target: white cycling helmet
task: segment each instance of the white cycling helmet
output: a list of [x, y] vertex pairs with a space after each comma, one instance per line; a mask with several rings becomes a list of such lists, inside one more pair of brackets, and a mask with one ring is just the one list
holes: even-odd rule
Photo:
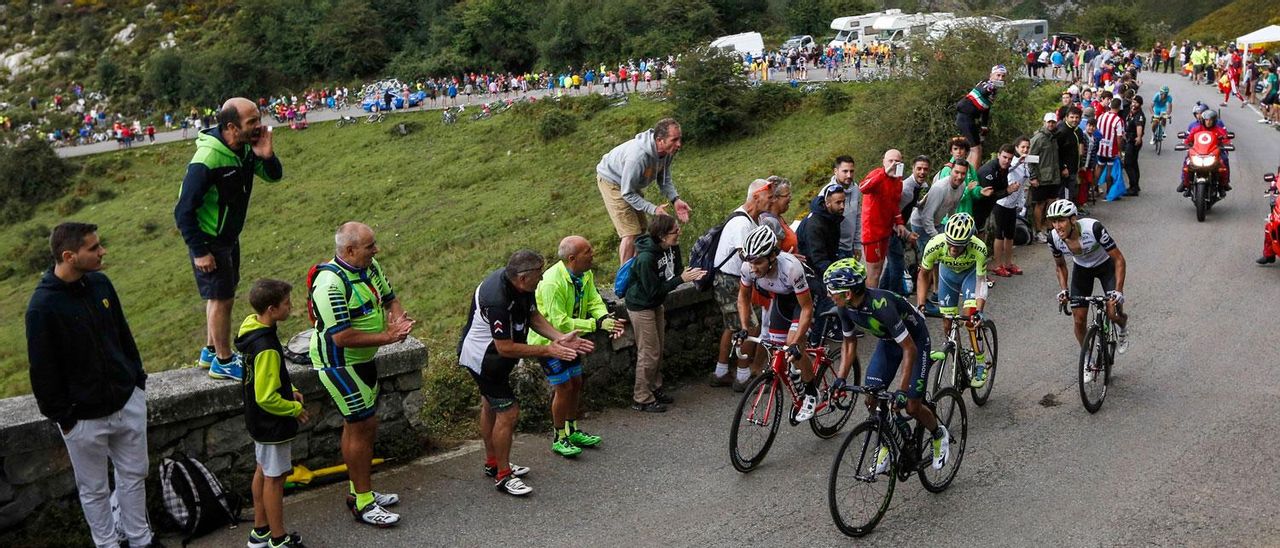
[[770, 255], [778, 250], [777, 239], [772, 229], [767, 226], [759, 226], [750, 232], [746, 238], [741, 249], [740, 254], [741, 258], [746, 261], [750, 261]]
[[1077, 209], [1074, 203], [1066, 199], [1060, 199], [1053, 202], [1049, 205], [1045, 214], [1046, 218], [1068, 218], [1077, 215]]

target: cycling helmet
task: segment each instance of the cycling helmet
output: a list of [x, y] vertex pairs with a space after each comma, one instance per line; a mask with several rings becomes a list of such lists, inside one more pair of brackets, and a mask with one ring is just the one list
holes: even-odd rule
[[1065, 199], [1058, 199], [1049, 205], [1046, 212], [1046, 218], [1067, 218], [1077, 215], [1077, 209], [1072, 201]]
[[750, 261], [770, 255], [778, 250], [777, 239], [772, 229], [767, 226], [759, 226], [753, 230], [747, 235], [740, 252], [741, 258], [746, 261]]
[[967, 245], [974, 231], [975, 225], [975, 220], [970, 214], [961, 212], [951, 216], [946, 225], [944, 231], [946, 240], [948, 244], [958, 246]]
[[829, 292], [852, 291], [860, 292], [865, 289], [866, 273], [865, 267], [857, 260], [852, 258], [845, 258], [833, 262], [826, 270], [823, 276], [823, 282]]
[[1160, 88], [1160, 92], [1166, 94], [1170, 92], [1169, 86], [1165, 85]]

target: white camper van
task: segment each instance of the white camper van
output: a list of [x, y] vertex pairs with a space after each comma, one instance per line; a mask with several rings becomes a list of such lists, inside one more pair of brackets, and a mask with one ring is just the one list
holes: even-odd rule
[[927, 35], [930, 26], [939, 22], [956, 18], [953, 13], [944, 12], [936, 13], [898, 14], [881, 16], [873, 24], [873, 28], [876, 32], [876, 40], [881, 43], [890, 43], [901, 45], [914, 37]]
[[1047, 20], [1039, 19], [1024, 19], [1004, 22], [1001, 28], [1002, 35], [1014, 41], [1021, 40], [1027, 42], [1043, 42], [1049, 37]]
[[876, 32], [873, 27], [876, 20], [884, 15], [897, 15], [902, 13], [900, 9], [891, 9], [884, 11], [854, 16], [840, 17], [833, 20], [830, 27], [838, 33], [827, 43], [828, 47], [843, 47], [849, 43], [854, 43], [860, 47], [868, 45], [876, 39]]
[[732, 35], [723, 36], [711, 42], [710, 47], [740, 54], [749, 54], [757, 58], [763, 55], [764, 48], [762, 36], [759, 32], [749, 32]]
[[1040, 19], [1018, 20], [1013, 21], [997, 16], [980, 16], [976, 17], [955, 18], [939, 21], [931, 25], [929, 31], [929, 36], [934, 39], [942, 37], [953, 29], [965, 27], [974, 27], [989, 31], [1011, 44], [1021, 40], [1025, 42], [1037, 41], [1042, 42], [1049, 36], [1047, 20]]

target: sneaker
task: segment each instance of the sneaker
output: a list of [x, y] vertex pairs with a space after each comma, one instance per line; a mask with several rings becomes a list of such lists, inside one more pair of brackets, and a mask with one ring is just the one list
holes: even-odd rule
[[526, 484], [519, 478], [513, 474], [495, 482], [496, 490], [515, 496], [523, 496], [532, 492], [532, 488]]
[[1004, 265], [1005, 267], [1011, 274], [1016, 275], [1023, 275], [1022, 269], [1015, 264]]
[[1047, 243], [1048, 237], [1045, 232], [1038, 232], [1035, 236], [1035, 241], [1038, 243]]
[[987, 378], [987, 368], [983, 365], [977, 365], [973, 376], [970, 380], [970, 386], [974, 388], [980, 388], [986, 384]]
[[294, 548], [305, 548], [305, 545], [302, 543], [301, 538], [297, 533], [288, 533], [282, 542], [278, 544], [274, 541], [269, 539], [267, 546], [270, 548], [283, 548], [287, 547]]
[[[523, 477], [529, 473], [531, 469], [527, 467], [509, 463], [509, 467], [511, 470], [513, 475], [517, 477]], [[491, 467], [486, 465], [484, 468], [484, 472], [487, 477], [496, 478], [499, 469], [495, 466]]]
[[667, 411], [667, 407], [659, 402], [655, 401], [645, 404], [633, 402], [632, 409], [637, 411], [651, 413], [663, 413]]
[[1117, 326], [1117, 343], [1118, 341], [1117, 351], [1119, 354], [1123, 354], [1127, 352], [1129, 344], [1127, 337], [1127, 329]]
[[254, 529], [250, 529], [247, 545], [248, 548], [267, 548], [271, 539], [269, 530], [267, 533], [259, 535]]
[[653, 391], [653, 395], [656, 401], [660, 403], [669, 405], [674, 403], [674, 399], [663, 390], [662, 389], [658, 389]]
[[1002, 277], [1011, 277], [1012, 275], [1003, 265], [997, 267], [993, 269], [991, 273], [997, 276]]
[[1255, 262], [1259, 265], [1273, 264], [1277, 259], [1273, 256], [1270, 257], [1264, 256], [1259, 258]]
[[202, 348], [196, 364], [198, 368], [209, 369], [216, 356], [214, 349], [207, 346]]
[[581, 430], [575, 430], [569, 435], [568, 440], [577, 447], [593, 447], [599, 445], [603, 439], [599, 436], [590, 434]]
[[796, 422], [801, 422], [806, 421], [813, 417], [815, 411], [817, 400], [817, 396], [806, 394], [798, 411], [796, 411], [795, 418]]
[[575, 457], [582, 453], [582, 449], [574, 444], [569, 438], [561, 438], [554, 441], [551, 445], [551, 450], [555, 453], [563, 457], [570, 458]]
[[718, 376], [713, 373], [710, 376], [709, 386], [714, 387], [728, 387], [733, 385], [734, 381], [734, 377], [732, 373], [728, 373]]
[[1264, 124], [1270, 123], [1271, 122], [1267, 119], [1265, 118], [1257, 120], [1257, 123]]
[[1153, 147], [1155, 144], [1155, 140], [1153, 137], [1150, 142], [1150, 143]]
[[[383, 507], [393, 506], [399, 503], [400, 500], [397, 494], [391, 493], [381, 493], [373, 490], [374, 502]], [[346, 500], [347, 507], [354, 512], [356, 505], [356, 496], [348, 493]]]
[[878, 475], [886, 473], [888, 471], [890, 462], [890, 451], [887, 446], [881, 445], [878, 450], [876, 459], [870, 471], [872, 475]]
[[944, 425], [939, 424], [939, 429], [942, 436], [936, 436], [932, 438], [933, 458], [932, 466], [936, 471], [944, 467], [949, 457], [949, 433]]
[[360, 522], [382, 528], [390, 527], [396, 524], [400, 519], [399, 515], [388, 511], [375, 502], [362, 509], [352, 510], [356, 520]]
[[229, 361], [224, 362], [220, 359], [215, 357], [211, 364], [208, 372], [208, 376], [214, 379], [225, 380], [233, 380], [240, 381], [243, 376], [243, 367], [241, 358], [238, 354], [233, 354]]
[[740, 381], [734, 380], [732, 384], [732, 388], [734, 392], [740, 393], [745, 392], [747, 385], [751, 382], [752, 378], [750, 375], [746, 380]]

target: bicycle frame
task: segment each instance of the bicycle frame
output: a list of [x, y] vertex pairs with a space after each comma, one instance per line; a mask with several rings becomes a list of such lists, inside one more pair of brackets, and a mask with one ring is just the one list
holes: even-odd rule
[[[920, 432], [924, 429], [916, 421], [909, 430], [906, 437], [901, 439], [896, 421], [900, 417], [913, 422], [913, 417], [901, 414], [901, 410], [894, 410], [890, 404], [893, 394], [881, 389], [870, 389], [859, 386], [852, 389], [869, 397], [875, 397], [877, 402], [867, 421], [878, 423], [877, 444], [882, 444], [889, 448], [891, 460], [898, 463], [898, 479], [903, 482], [923, 468], [923, 460], [916, 458], [920, 452], [919, 442]], [[864, 481], [875, 481], [875, 476], [867, 476]], [[925, 402], [932, 410], [933, 406]]]
[[[777, 383], [782, 383], [790, 395], [793, 407], [798, 409], [803, 399], [801, 393], [791, 379], [790, 370], [785, 349], [781, 345], [750, 336], [742, 340], [756, 344], [770, 354], [770, 361], [769, 372], [773, 375], [771, 390], [777, 390]], [[826, 355], [826, 348], [820, 344], [819, 346], [806, 348], [805, 352], [812, 358], [811, 363], [815, 377], [823, 366], [832, 367], [837, 364], [832, 364]], [[770, 407], [766, 408], [764, 417], [757, 419], [753, 416], [751, 420], [760, 424], [767, 424], [775, 411]], [[819, 401], [814, 411], [815, 416], [822, 414], [829, 408], [829, 400], [824, 398]], [[760, 392], [753, 403], [753, 410], [758, 404], [760, 398], [765, 396], [765, 392]], [[739, 351], [735, 348], [733, 353], [736, 355]]]

